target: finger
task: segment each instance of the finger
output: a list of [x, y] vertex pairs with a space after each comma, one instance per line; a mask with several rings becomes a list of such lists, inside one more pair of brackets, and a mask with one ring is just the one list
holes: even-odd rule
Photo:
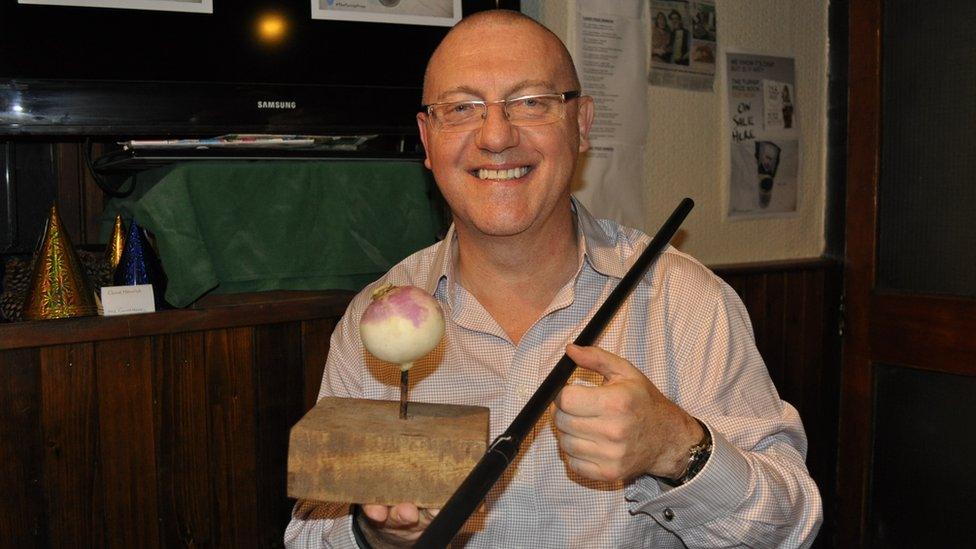
[[566, 459], [566, 463], [569, 469], [583, 477], [595, 480], [605, 480], [601, 468], [595, 463], [590, 461], [568, 456]]
[[598, 434], [600, 430], [600, 426], [599, 422], [601, 418], [599, 415], [589, 416], [576, 415], [557, 408], [553, 416], [553, 421], [558, 433], [577, 437], [592, 441], [596, 441], [600, 440]]
[[603, 375], [609, 381], [620, 379], [633, 378], [644, 375], [626, 360], [619, 356], [594, 346], [584, 347], [569, 343], [566, 348], [567, 355], [579, 366]]
[[602, 414], [606, 406], [604, 401], [607, 391], [601, 387], [591, 387], [579, 385], [567, 385], [561, 389], [554, 402], [557, 411], [576, 417], [596, 417]]
[[411, 526], [417, 524], [420, 518], [420, 514], [419, 510], [415, 505], [407, 503], [401, 503], [396, 505], [391, 509], [388, 523], [390, 526], [397, 527]]
[[559, 437], [559, 446], [567, 455], [579, 459], [596, 462], [601, 460], [605, 453], [605, 448], [599, 442], [563, 433]]
[[633, 383], [622, 383], [594, 387], [582, 385], [567, 385], [561, 389], [554, 402], [557, 411], [561, 411], [576, 417], [600, 417], [618, 413], [629, 406], [634, 397]]
[[389, 516], [390, 507], [383, 505], [363, 504], [361, 507], [363, 514], [371, 521], [380, 525], [386, 522]]

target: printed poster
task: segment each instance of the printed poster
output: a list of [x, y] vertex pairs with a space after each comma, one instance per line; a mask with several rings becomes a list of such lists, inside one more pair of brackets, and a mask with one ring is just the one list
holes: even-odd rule
[[789, 214], [797, 211], [799, 152], [799, 135], [796, 116], [797, 100], [795, 91], [794, 58], [734, 53], [727, 53], [728, 103], [730, 141], [731, 145], [728, 217], [757, 217]]
[[646, 69], [645, 26], [642, 0], [579, 0], [577, 4], [577, 41], [574, 54], [583, 92], [593, 98], [595, 115], [590, 134], [590, 150], [582, 155], [580, 167], [573, 185], [573, 193], [595, 217], [613, 219], [626, 226], [647, 230], [643, 196], [644, 168], [644, 151], [647, 129], [646, 81], [644, 75]]
[[452, 26], [460, 20], [462, 15], [461, 0], [311, 0], [311, 18], [316, 19], [325, 19], [370, 22], [437, 26]]
[[649, 35], [649, 56], [651, 61], [648, 81], [653, 85], [673, 87], [692, 90], [709, 91], [713, 90], [718, 44], [717, 17], [714, 0], [650, 0]]
[[63, 6], [130, 9], [164, 11], [203, 13], [213, 14], [213, 0], [18, 0], [19, 4]]

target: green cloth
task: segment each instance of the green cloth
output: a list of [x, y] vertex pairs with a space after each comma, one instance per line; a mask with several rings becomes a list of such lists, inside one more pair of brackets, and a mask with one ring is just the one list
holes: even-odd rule
[[433, 182], [422, 163], [403, 161], [374, 161], [305, 160], [299, 161], [265, 161], [191, 162], [139, 175], [136, 191], [128, 200], [115, 200], [105, 209], [103, 233], [119, 211], [153, 233], [168, 281], [166, 300], [177, 308], [187, 306], [207, 292], [230, 293], [284, 289], [361, 289], [409, 254], [435, 242], [439, 216], [432, 200]]

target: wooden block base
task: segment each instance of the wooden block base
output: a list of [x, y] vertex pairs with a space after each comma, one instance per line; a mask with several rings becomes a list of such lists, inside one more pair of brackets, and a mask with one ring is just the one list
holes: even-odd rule
[[482, 407], [409, 402], [407, 419], [399, 419], [399, 402], [326, 397], [322, 399], [291, 429], [288, 462], [288, 496], [323, 501], [381, 504], [413, 503], [421, 507], [441, 508], [488, 448], [489, 409]]

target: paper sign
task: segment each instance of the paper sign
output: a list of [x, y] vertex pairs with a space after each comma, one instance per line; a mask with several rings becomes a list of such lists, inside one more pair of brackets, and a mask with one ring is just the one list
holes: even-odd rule
[[577, 66], [583, 90], [592, 97], [596, 114], [589, 134], [590, 150], [581, 157], [581, 166], [573, 183], [573, 193], [595, 217], [612, 219], [627, 226], [647, 230], [643, 195], [644, 173], [644, 146], [648, 129], [647, 116], [646, 84], [643, 77], [646, 65], [641, 2], [607, 2], [603, 0], [579, 0], [577, 4]]
[[728, 218], [794, 215], [797, 211], [798, 197], [799, 136], [795, 114], [797, 102], [795, 93], [794, 58], [727, 52], [727, 84], [730, 143], [731, 149], [728, 200]]
[[104, 312], [104, 316], [111, 316], [150, 312], [155, 312], [153, 287], [150, 283], [143, 285], [119, 286], [106, 286], [101, 288], [101, 299]]

